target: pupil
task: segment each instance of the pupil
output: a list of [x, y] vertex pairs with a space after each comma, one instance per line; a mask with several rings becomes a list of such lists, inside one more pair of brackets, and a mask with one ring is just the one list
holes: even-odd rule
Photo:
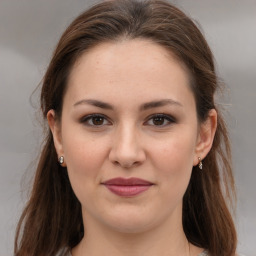
[[164, 122], [164, 118], [162, 117], [156, 117], [153, 119], [153, 123], [156, 125], [162, 125]]
[[103, 123], [103, 118], [101, 117], [93, 117], [93, 124], [96, 125], [102, 125]]

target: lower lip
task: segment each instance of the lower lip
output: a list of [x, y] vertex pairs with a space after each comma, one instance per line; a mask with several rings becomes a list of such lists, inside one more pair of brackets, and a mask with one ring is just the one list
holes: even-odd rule
[[105, 184], [106, 187], [113, 193], [119, 196], [126, 197], [130, 197], [138, 195], [144, 192], [150, 188], [152, 186], [150, 185], [133, 185], [129, 186], [115, 185], [111, 185]]

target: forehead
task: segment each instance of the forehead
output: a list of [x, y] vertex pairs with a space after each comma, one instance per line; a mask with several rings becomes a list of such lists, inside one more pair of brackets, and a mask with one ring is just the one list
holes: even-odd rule
[[78, 99], [82, 97], [100, 97], [106, 101], [106, 99], [112, 100], [118, 97], [122, 102], [122, 98], [127, 98], [147, 101], [159, 97], [164, 98], [168, 93], [174, 100], [186, 102], [188, 96], [193, 98], [189, 83], [189, 76], [185, 66], [170, 52], [161, 46], [148, 40], [137, 39], [135, 40], [125, 40], [117, 42], [108, 42], [100, 44], [86, 52], [77, 60], [73, 67], [69, 78], [67, 94], [71, 94], [72, 98]]

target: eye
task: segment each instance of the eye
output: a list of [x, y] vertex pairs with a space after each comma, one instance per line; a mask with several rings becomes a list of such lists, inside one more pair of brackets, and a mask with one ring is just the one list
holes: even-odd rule
[[164, 114], [156, 114], [152, 116], [148, 119], [147, 124], [153, 126], [162, 126], [160, 127], [171, 125], [169, 124], [175, 123], [175, 119], [172, 117], [168, 115]]
[[81, 122], [85, 124], [85, 125], [92, 126], [98, 126], [109, 125], [110, 123], [104, 115], [96, 114], [91, 114], [93, 115], [88, 115], [82, 118]]

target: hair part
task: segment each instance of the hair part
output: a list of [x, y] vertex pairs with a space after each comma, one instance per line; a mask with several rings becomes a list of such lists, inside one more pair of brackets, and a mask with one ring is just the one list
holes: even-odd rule
[[[201, 123], [206, 120], [211, 109], [216, 109], [218, 116], [217, 128], [212, 148], [204, 160], [204, 168], [203, 172], [194, 166], [189, 185], [183, 199], [183, 228], [189, 242], [208, 250], [212, 256], [231, 256], [235, 253], [237, 242], [236, 231], [228, 205], [235, 197], [234, 181], [232, 172], [230, 146], [227, 130], [220, 112], [214, 104], [214, 94], [220, 86], [216, 76], [212, 53], [204, 37], [192, 20], [181, 11], [167, 2], [160, 0], [137, 1], [133, 0], [116, 0], [114, 1], [105, 1], [94, 6], [77, 17], [64, 32], [55, 50], [42, 83], [41, 100], [41, 110], [45, 119], [50, 108], [55, 111], [57, 120], [61, 118], [63, 98], [67, 89], [68, 78], [74, 64], [83, 53], [104, 42], [117, 42], [121, 40], [146, 39], [156, 43], [162, 46], [177, 57], [187, 67], [191, 80], [190, 86], [195, 98], [198, 119]], [[31, 195], [18, 224], [15, 242], [15, 256], [34, 255], [54, 255], [62, 248], [72, 248], [80, 242], [84, 234], [80, 203], [74, 194], [69, 181], [66, 168], [59, 166], [51, 132], [48, 128], [48, 132], [38, 165]]]

